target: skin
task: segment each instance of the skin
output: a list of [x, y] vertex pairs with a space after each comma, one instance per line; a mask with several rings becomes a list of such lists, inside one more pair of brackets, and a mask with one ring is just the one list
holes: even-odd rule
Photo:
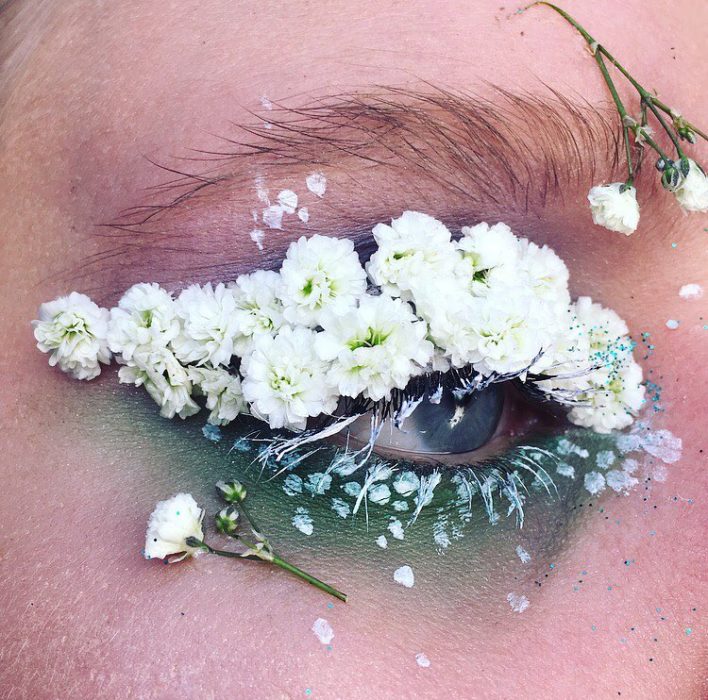
[[[4, 377], [0, 387], [2, 503], [2, 664], [0, 679], [5, 697], [194, 697], [198, 696], [317, 697], [698, 697], [705, 693], [705, 568], [702, 564], [707, 484], [703, 421], [708, 385], [705, 301], [681, 301], [677, 289], [689, 282], [707, 283], [706, 215], [677, 216], [671, 196], [660, 193], [661, 206], [675, 210], [628, 239], [593, 226], [581, 191], [547, 207], [529, 227], [535, 241], [552, 243], [568, 262], [575, 293], [591, 294], [615, 308], [635, 333], [648, 330], [656, 349], [644, 368], [661, 378], [663, 411], [651, 423], [682, 438], [683, 455], [663, 482], [644, 483], [627, 497], [606, 494], [596, 503], [606, 514], [586, 516], [556, 537], [543, 535], [554, 509], [535, 506], [522, 534], [506, 524], [493, 536], [481, 526], [442, 558], [422, 542], [384, 553], [371, 544], [381, 529], [372, 528], [366, 549], [360, 524], [349, 543], [347, 522], [330, 536], [300, 537], [279, 514], [268, 521], [274, 536], [303, 567], [346, 589], [351, 602], [327, 608], [328, 599], [278, 571], [208, 557], [169, 568], [139, 558], [146, 517], [155, 501], [185, 489], [214, 510], [213, 478], [240, 466], [179, 424], [162, 422], [138, 394], [119, 387], [111, 371], [87, 386], [52, 371], [35, 348], [28, 324], [40, 303], [76, 288], [108, 306], [145, 273], [126, 264], [84, 269], [87, 259], [114, 246], [95, 226], [142, 202], [144, 189], [167, 178], [145, 158], [165, 162], [191, 148], [215, 147], [215, 137], [259, 107], [260, 97], [309, 99], [332, 92], [383, 84], [416, 87], [423, 82], [483, 92], [490, 76], [502, 87], [541, 92], [543, 84], [594, 103], [608, 99], [596, 67], [568, 26], [545, 9], [513, 17], [496, 3], [377, 3], [377, 12], [343, 3], [287, 3], [270, 9], [243, 3], [122, 3], [105, 6], [76, 2], [47, 5], [21, 0], [8, 8], [0, 26], [0, 139], [0, 219], [3, 223], [0, 292]], [[705, 127], [707, 112], [702, 34], [708, 11], [702, 2], [600, 2], [564, 5], [663, 98]], [[197, 250], [212, 230], [233, 238], [225, 253], [235, 273], [262, 266], [247, 224], [257, 199], [236, 194], [231, 229], [218, 206], [184, 218], [183, 230]], [[315, 212], [319, 202], [302, 187], [307, 168], [268, 181], [273, 192], [292, 185]], [[149, 279], [178, 287], [203, 275], [157, 266]], [[308, 630], [317, 617], [325, 617], [335, 630], [334, 649], [328, 652]], [[354, 197], [333, 172], [321, 212]], [[275, 256], [304, 230], [294, 225], [265, 239]], [[418, 581], [410, 591], [392, 583], [392, 570], [411, 561]], [[508, 591], [527, 592], [532, 606], [521, 615], [509, 610]], [[534, 557], [526, 570], [515, 558], [514, 546], [523, 541]], [[408, 205], [393, 189], [384, 220]], [[423, 651], [432, 661], [429, 669], [418, 668], [414, 654]], [[580, 591], [572, 589], [580, 571], [589, 572]], [[268, 520], [268, 500], [262, 496], [257, 512]], [[668, 317], [682, 320], [677, 332], [665, 328]], [[708, 162], [703, 145], [691, 154]]]

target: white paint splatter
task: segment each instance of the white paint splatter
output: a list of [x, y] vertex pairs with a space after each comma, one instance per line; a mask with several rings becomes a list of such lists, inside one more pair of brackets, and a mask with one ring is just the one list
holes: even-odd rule
[[397, 493], [405, 498], [413, 494], [418, 489], [420, 482], [418, 475], [411, 471], [401, 472], [394, 480], [393, 487]]
[[625, 473], [630, 474], [634, 474], [639, 467], [639, 464], [637, 460], [630, 458], [628, 458], [623, 461], [622, 465], [622, 469]]
[[298, 210], [297, 214], [299, 219], [304, 223], [308, 223], [309, 219], [309, 210], [307, 207], [303, 207]]
[[447, 549], [451, 543], [451, 541], [447, 531], [447, 516], [439, 516], [437, 521], [433, 526], [433, 537], [438, 549]]
[[263, 108], [269, 111], [273, 109], [273, 105], [272, 101], [266, 96], [264, 95], [260, 97], [260, 102]]
[[507, 599], [513, 611], [518, 613], [522, 613], [530, 607], [530, 602], [526, 596], [522, 595], [518, 595], [512, 592], [507, 595]]
[[404, 532], [401, 521], [393, 517], [389, 522], [388, 529], [392, 535], [395, 539], [404, 540]]
[[263, 250], [263, 243], [264, 233], [262, 229], [254, 229], [249, 233], [251, 240], [255, 242], [259, 250]]
[[652, 472], [652, 477], [654, 481], [659, 482], [666, 482], [668, 475], [668, 469], [663, 465], [655, 465]]
[[307, 480], [304, 484], [305, 489], [314, 495], [320, 495], [325, 493], [330, 488], [332, 481], [331, 475], [325, 473], [321, 473], [312, 473], [308, 475]]
[[331, 508], [339, 517], [343, 518], [347, 518], [350, 513], [350, 506], [347, 502], [340, 498], [332, 498], [331, 503]]
[[287, 189], [280, 192], [277, 197], [278, 204], [279, 204], [285, 213], [293, 214], [297, 208], [298, 200], [298, 195], [292, 190]]
[[262, 220], [265, 225], [272, 229], [277, 229], [282, 230], [283, 208], [279, 205], [271, 205], [265, 208], [262, 213]]
[[605, 450], [597, 453], [596, 458], [596, 462], [597, 466], [601, 469], [606, 470], [613, 465], [616, 459], [616, 455], [610, 450]]
[[574, 454], [583, 459], [589, 458], [589, 453], [587, 450], [576, 445], [564, 437], [563, 439], [559, 440], [557, 446], [557, 452], [562, 455], [569, 455]]
[[623, 471], [615, 470], [609, 470], [605, 476], [607, 485], [615, 492], [628, 494], [629, 490], [638, 483], [638, 480], [627, 473]]
[[412, 568], [408, 565], [403, 565], [396, 570], [393, 575], [394, 581], [407, 588], [412, 588], [416, 582]]
[[380, 505], [384, 505], [388, 503], [391, 496], [391, 492], [389, 488], [386, 484], [377, 484], [369, 489], [367, 495], [370, 502]]
[[325, 645], [329, 644], [335, 636], [332, 627], [325, 618], [319, 618], [312, 624], [312, 631], [321, 643]]
[[560, 462], [556, 468], [556, 472], [560, 475], [569, 478], [573, 479], [575, 476], [575, 470], [573, 466], [568, 464], [564, 462]]
[[267, 189], [265, 185], [265, 180], [262, 175], [255, 178], [255, 185], [256, 193], [258, 200], [264, 204], [269, 205], [270, 203]]
[[301, 477], [295, 474], [290, 474], [284, 479], [283, 486], [284, 492], [289, 496], [293, 496], [297, 494], [301, 494], [303, 489], [303, 482]]
[[680, 459], [682, 452], [682, 440], [674, 435], [668, 430], [663, 429], [656, 431], [647, 431], [640, 435], [641, 447], [648, 453], [666, 463], [674, 463]]
[[430, 667], [431, 663], [429, 659], [423, 652], [416, 654], [415, 658], [418, 666], [422, 668], [426, 668]]
[[318, 197], [323, 197], [326, 191], [327, 185], [326, 177], [320, 172], [315, 172], [306, 177], [306, 183], [307, 189]]
[[517, 555], [523, 564], [528, 564], [531, 560], [531, 555], [520, 545], [518, 545], [515, 550]]
[[386, 549], [388, 545], [388, 543], [387, 539], [385, 535], [381, 535], [376, 539], [376, 543], [381, 549]]
[[679, 291], [679, 296], [684, 299], [687, 300], [697, 299], [703, 296], [704, 291], [701, 285], [694, 283], [690, 283], [682, 286]]
[[409, 505], [407, 501], [401, 500], [397, 500], [390, 503], [393, 509], [398, 512], [405, 512], [409, 510]]
[[666, 327], [672, 330], [678, 329], [680, 323], [678, 320], [674, 319], [670, 319], [666, 321]]
[[292, 525], [302, 533], [308, 536], [312, 535], [314, 530], [313, 521], [307, 509], [302, 507], [298, 507], [295, 515], [292, 519]]
[[584, 478], [584, 485], [587, 491], [592, 495], [594, 495], [604, 490], [606, 485], [605, 477], [599, 472], [592, 471], [586, 474]]
[[356, 498], [361, 491], [361, 485], [357, 482], [352, 481], [346, 483], [341, 487], [344, 492], [349, 496]]

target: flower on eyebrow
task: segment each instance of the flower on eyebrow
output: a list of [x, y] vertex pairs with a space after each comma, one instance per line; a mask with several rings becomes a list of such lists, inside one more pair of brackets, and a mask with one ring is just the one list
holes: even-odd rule
[[89, 380], [98, 376], [101, 371], [99, 363], [109, 364], [111, 360], [111, 355], [106, 338], [109, 314], [107, 310], [99, 307], [85, 295], [73, 292], [67, 296], [42, 304], [39, 309], [39, 319], [33, 322], [37, 346], [42, 352], [50, 353], [49, 364], [53, 366], [58, 365], [61, 370], [80, 380]]
[[282, 287], [282, 299], [284, 306], [284, 316], [290, 323], [316, 327], [325, 313], [339, 315], [354, 307], [356, 300], [366, 291], [366, 275], [351, 240], [314, 235], [310, 238], [302, 237], [290, 245], [281, 269]]
[[[708, 180], [702, 168], [685, 154], [683, 142], [694, 145], [698, 136], [708, 141], [708, 135], [687, 120], [676, 110], [662, 101], [640, 84], [618, 60], [566, 11], [544, 0], [539, 0], [527, 6], [521, 12], [537, 5], [545, 5], [563, 17], [585, 40], [607, 86], [618, 113], [622, 127], [628, 175], [625, 181], [591, 188], [588, 196], [594, 223], [628, 236], [636, 230], [639, 220], [639, 212], [634, 185], [635, 176], [639, 168], [644, 149], [648, 147], [657, 153], [656, 169], [661, 173], [661, 182], [664, 188], [674, 193], [679, 204], [687, 211], [708, 212]], [[614, 67], [638, 93], [640, 110], [639, 118], [631, 116], [619, 95], [607, 64]], [[676, 155], [675, 159], [669, 156], [654, 138], [654, 130], [647, 123], [651, 114], [670, 140]], [[633, 159], [631, 133], [638, 156]]]

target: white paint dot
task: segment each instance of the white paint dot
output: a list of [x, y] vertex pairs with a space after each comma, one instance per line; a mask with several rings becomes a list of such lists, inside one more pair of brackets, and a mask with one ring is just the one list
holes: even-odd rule
[[605, 477], [600, 472], [593, 471], [586, 474], [584, 478], [584, 485], [586, 490], [592, 495], [594, 495], [604, 490], [606, 486]]
[[309, 211], [307, 207], [303, 207], [298, 210], [297, 214], [299, 219], [304, 223], [308, 223], [309, 219]]
[[318, 197], [323, 197], [326, 191], [327, 185], [326, 177], [320, 172], [315, 172], [306, 177], [306, 183], [307, 189]]
[[689, 283], [681, 287], [679, 291], [679, 296], [684, 299], [689, 300], [693, 299], [697, 299], [703, 296], [703, 289], [700, 284], [693, 283]]
[[415, 579], [412, 568], [405, 564], [396, 570], [393, 575], [394, 581], [405, 587], [410, 588], [414, 587]]
[[516, 548], [516, 553], [519, 558], [523, 564], [529, 563], [531, 561], [531, 557], [529, 553], [519, 544]]
[[334, 632], [331, 626], [325, 618], [318, 618], [313, 624], [311, 629], [320, 642], [325, 645], [330, 643], [334, 637]]
[[265, 208], [262, 213], [262, 220], [265, 225], [272, 229], [282, 229], [283, 208], [279, 205], [272, 205]]
[[666, 321], [666, 327], [672, 330], [674, 330], [678, 328], [680, 324], [679, 320], [674, 319], [670, 319]]
[[250, 237], [256, 244], [259, 250], [263, 250], [263, 240], [264, 234], [263, 230], [259, 229], [255, 229], [250, 232]]
[[280, 192], [277, 197], [277, 201], [285, 213], [291, 214], [295, 212], [298, 202], [298, 196], [294, 191], [285, 189]]
[[417, 665], [422, 668], [426, 668], [430, 667], [431, 663], [429, 659], [425, 654], [421, 652], [415, 655]]
[[530, 602], [526, 596], [522, 595], [518, 595], [512, 592], [507, 595], [507, 599], [513, 611], [518, 613], [522, 613], [530, 607]]
[[385, 535], [381, 535], [376, 539], [376, 543], [380, 548], [385, 549], [387, 548], [388, 541]]

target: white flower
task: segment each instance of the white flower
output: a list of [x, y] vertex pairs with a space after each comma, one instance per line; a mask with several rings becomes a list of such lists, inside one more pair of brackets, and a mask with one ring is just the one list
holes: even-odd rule
[[390, 226], [379, 223], [373, 229], [373, 234], [379, 249], [371, 256], [366, 268], [371, 280], [391, 296], [403, 296], [409, 299], [407, 292], [415, 288], [417, 283], [430, 283], [453, 274], [459, 259], [452, 244], [450, 231], [442, 223], [430, 216], [419, 212], [406, 211], [398, 219], [393, 219]]
[[522, 276], [534, 295], [551, 305], [560, 313], [565, 313], [570, 302], [570, 295], [568, 290], [569, 272], [563, 260], [547, 244], [541, 247], [525, 239], [520, 239], [521, 260], [517, 271], [517, 276]]
[[594, 303], [590, 297], [579, 297], [571, 307], [578, 321], [583, 327], [589, 345], [590, 361], [592, 365], [608, 367], [614, 365], [616, 361], [631, 352], [631, 342], [628, 337], [628, 327], [615, 311], [603, 307], [598, 303]]
[[289, 322], [312, 327], [318, 326], [324, 311], [338, 315], [354, 307], [356, 300], [366, 291], [366, 275], [361, 265], [351, 240], [314, 235], [310, 238], [302, 237], [297, 241], [290, 244], [281, 269], [282, 287], [282, 300], [285, 308], [284, 315]]
[[487, 376], [493, 373], [501, 375], [522, 372], [531, 366], [541, 354], [553, 346], [561, 329], [559, 318], [552, 313], [548, 306], [537, 298], [525, 287], [501, 287], [490, 291], [487, 297], [475, 300], [473, 315], [469, 322], [479, 338], [476, 350], [482, 358], [473, 364], [476, 370]]
[[280, 300], [282, 283], [280, 275], [272, 271], [259, 270], [251, 274], [238, 276], [235, 284], [230, 285], [235, 301], [236, 307], [234, 314], [238, 330], [234, 343], [235, 354], [242, 356], [250, 352], [252, 348], [252, 339], [256, 336], [262, 334], [275, 334], [284, 322], [282, 301]]
[[193, 285], [182, 291], [175, 303], [175, 310], [181, 321], [180, 333], [172, 340], [172, 347], [177, 358], [184, 363], [208, 364], [214, 367], [221, 365], [228, 365], [234, 352], [234, 341], [238, 328], [235, 314], [236, 304], [232, 291], [221, 282], [214, 289], [210, 283], [204, 286]]
[[636, 230], [639, 220], [639, 206], [636, 199], [636, 189], [632, 186], [627, 186], [623, 183], [617, 183], [592, 187], [588, 194], [588, 198], [594, 223], [610, 230], [629, 235]]
[[134, 285], [124, 294], [116, 308], [111, 309], [108, 336], [108, 342], [111, 349], [124, 362], [130, 362], [135, 358], [139, 361], [157, 348], [164, 348], [179, 333], [179, 323], [175, 314], [174, 301], [169, 293], [155, 283], [142, 283]]
[[202, 523], [204, 513], [190, 494], [180, 493], [168, 499], [158, 502], [148, 521], [144, 552], [145, 559], [167, 559], [171, 563], [181, 561], [185, 558], [199, 553], [202, 549], [189, 546], [185, 541], [192, 536], [202, 542], [203, 538]]
[[360, 394], [375, 401], [390, 397], [393, 388], [404, 389], [411, 377], [421, 374], [432, 357], [433, 345], [426, 337], [427, 325], [417, 319], [408, 303], [386, 296], [362, 296], [359, 307], [342, 316], [325, 318], [322, 323], [324, 330], [316, 336], [315, 345], [318, 354], [321, 358], [332, 362], [328, 379], [342, 396], [356, 397]]
[[186, 369], [177, 361], [172, 352], [165, 348], [161, 348], [142, 356], [139, 365], [133, 360], [127, 365], [120, 368], [118, 375], [120, 382], [144, 387], [152, 398], [161, 408], [160, 413], [163, 417], [172, 418], [177, 414], [183, 419], [198, 412], [200, 407], [191, 399], [192, 385]]
[[[645, 400], [645, 388], [642, 384], [642, 369], [630, 356], [616, 365], [612, 372], [599, 372], [591, 375], [591, 388], [579, 398], [590, 404], [586, 406], [576, 406], [570, 412], [568, 418], [574, 424], [589, 428], [599, 433], [607, 433], [630, 426]], [[597, 382], [601, 379], [602, 383]]]
[[470, 227], [461, 228], [463, 236], [455, 245], [462, 262], [457, 269], [471, 292], [476, 295], [485, 295], [491, 285], [498, 283], [511, 283], [518, 273], [521, 248], [519, 240], [505, 223], [498, 223], [491, 226], [485, 222]]
[[333, 412], [337, 405], [338, 397], [327, 384], [326, 377], [330, 365], [317, 356], [314, 349], [316, 332], [302, 327], [292, 328], [285, 325], [275, 337], [263, 334], [255, 337], [253, 353], [243, 358], [241, 370], [244, 377], [242, 387], [245, 399], [251, 403], [251, 413], [257, 417], [267, 420], [271, 428], [285, 427], [302, 431], [306, 426], [307, 418]]
[[60, 369], [75, 378], [89, 380], [94, 378], [100, 374], [100, 362], [108, 364], [112, 358], [106, 341], [109, 314], [107, 310], [99, 307], [88, 297], [75, 291], [68, 295], [42, 304], [39, 308], [39, 319], [33, 321], [34, 333], [38, 349], [46, 353], [50, 353], [49, 362], [51, 366], [59, 365]]
[[708, 178], [703, 170], [696, 162], [688, 158], [689, 168], [688, 175], [683, 179], [675, 190], [674, 193], [680, 205], [687, 211], [691, 211], [704, 212], [708, 211]]
[[188, 367], [188, 376], [192, 382], [206, 398], [206, 408], [211, 411], [207, 422], [217, 425], [225, 425], [231, 422], [241, 413], [246, 412], [247, 408], [242, 391], [240, 378], [221, 368], [212, 369], [199, 367]]

